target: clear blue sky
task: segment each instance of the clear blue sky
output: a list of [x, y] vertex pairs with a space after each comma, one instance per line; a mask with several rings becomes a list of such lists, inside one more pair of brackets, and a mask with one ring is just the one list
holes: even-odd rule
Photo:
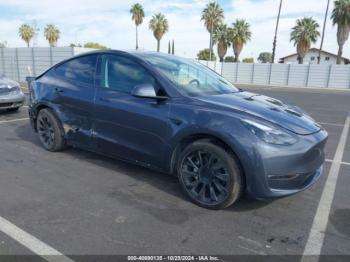
[[[40, 46], [49, 46], [43, 35], [43, 28], [48, 23], [53, 23], [58, 26], [61, 32], [60, 47], [72, 43], [84, 43], [90, 41], [95, 41], [116, 49], [130, 49], [134, 47], [135, 37], [135, 29], [129, 13], [130, 6], [136, 1], [122, 0], [37, 0], [33, 1], [23, 0], [0, 0], [0, 41], [7, 41], [10, 47], [25, 46], [24, 42], [18, 37], [18, 27], [23, 23], [32, 24], [35, 19], [41, 30], [38, 41]], [[209, 47], [209, 35], [200, 19], [201, 11], [209, 1], [205, 0], [147, 0], [139, 1], [144, 7], [146, 18], [139, 31], [141, 48], [147, 50], [156, 50], [156, 41], [147, 26], [151, 15], [157, 12], [163, 12], [169, 20], [170, 28], [168, 33], [164, 35], [161, 46], [162, 51], [167, 51], [167, 41], [175, 39], [176, 54], [194, 58], [198, 50]], [[219, 3], [225, 11], [225, 22], [230, 25], [236, 18], [244, 18], [250, 23], [253, 34], [252, 40], [243, 50], [242, 57], [257, 57], [260, 52], [271, 51], [276, 17], [279, 0], [220, 0]], [[296, 51], [289, 41], [290, 28], [294, 25], [296, 19], [305, 16], [313, 16], [322, 26], [327, 0], [284, 0], [278, 40], [277, 56], [280, 57]], [[330, 52], [337, 53], [336, 30], [329, 19], [327, 27], [325, 43], [325, 49]], [[344, 48], [345, 56], [350, 57], [350, 40]], [[233, 55], [231, 48], [228, 55]]]

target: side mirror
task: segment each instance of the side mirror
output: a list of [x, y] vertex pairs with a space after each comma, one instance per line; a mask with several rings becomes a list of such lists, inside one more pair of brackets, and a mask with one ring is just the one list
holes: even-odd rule
[[138, 85], [134, 87], [131, 94], [136, 97], [143, 98], [151, 98], [161, 100], [165, 100], [169, 98], [165, 96], [157, 96], [154, 86], [150, 84], [145, 84], [143, 85]]

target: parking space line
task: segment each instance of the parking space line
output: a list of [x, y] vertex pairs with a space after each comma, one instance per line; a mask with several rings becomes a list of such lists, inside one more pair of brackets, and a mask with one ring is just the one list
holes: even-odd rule
[[330, 212], [335, 192], [338, 177], [345, 147], [345, 145], [349, 131], [350, 120], [350, 116], [348, 116], [345, 122], [339, 141], [336, 151], [334, 159], [332, 162], [328, 176], [325, 184], [323, 190], [313, 222], [309, 235], [307, 242], [304, 249], [302, 261], [310, 261], [310, 257], [305, 257], [309, 255], [314, 255], [315, 261], [318, 261], [321, 253]]
[[14, 119], [6, 120], [2, 120], [1, 119], [0, 124], [2, 123], [6, 123], [13, 122], [22, 121], [29, 120], [29, 118], [20, 118], [18, 119]]
[[345, 125], [343, 124], [332, 123], [324, 122], [317, 122], [322, 125], [326, 125], [337, 126], [342, 127]]
[[[341, 161], [343, 162], [338, 162], [342, 165], [349, 165], [350, 167], [350, 163], [349, 162], [345, 162]], [[324, 160], [329, 163], [332, 163], [336, 161], [329, 159]]]
[[27, 248], [37, 255], [50, 262], [74, 262], [71, 259], [63, 255], [63, 254], [44, 243], [35, 237], [29, 234], [10, 222], [4, 218], [0, 216], [0, 231], [1, 231]]

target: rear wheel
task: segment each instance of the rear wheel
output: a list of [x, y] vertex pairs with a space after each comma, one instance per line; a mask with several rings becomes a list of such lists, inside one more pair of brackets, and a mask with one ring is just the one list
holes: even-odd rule
[[203, 207], [213, 209], [219, 209], [228, 207], [238, 200], [243, 190], [243, 183], [242, 174], [233, 154], [207, 140], [200, 140], [194, 142], [185, 148], [180, 154], [177, 165], [178, 176], [183, 189], [193, 202]]
[[66, 144], [62, 127], [60, 122], [50, 109], [43, 109], [39, 111], [37, 119], [37, 128], [39, 136], [41, 143], [46, 150], [53, 152], [62, 150], [65, 148]]

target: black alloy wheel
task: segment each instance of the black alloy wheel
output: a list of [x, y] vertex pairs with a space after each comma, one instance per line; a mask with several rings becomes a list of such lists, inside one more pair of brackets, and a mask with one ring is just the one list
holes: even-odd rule
[[222, 148], [205, 140], [203, 141], [197, 141], [187, 147], [181, 155], [179, 164], [178, 165], [178, 176], [183, 187], [186, 192], [194, 202], [204, 207], [216, 209], [226, 207], [230, 205], [238, 199], [242, 191], [242, 175], [238, 166], [233, 156]]
[[39, 137], [42, 144], [45, 149], [52, 152], [59, 151], [65, 148], [66, 144], [63, 129], [60, 122], [56, 116], [52, 112], [50, 109], [43, 109], [39, 111], [36, 121], [36, 124]]

